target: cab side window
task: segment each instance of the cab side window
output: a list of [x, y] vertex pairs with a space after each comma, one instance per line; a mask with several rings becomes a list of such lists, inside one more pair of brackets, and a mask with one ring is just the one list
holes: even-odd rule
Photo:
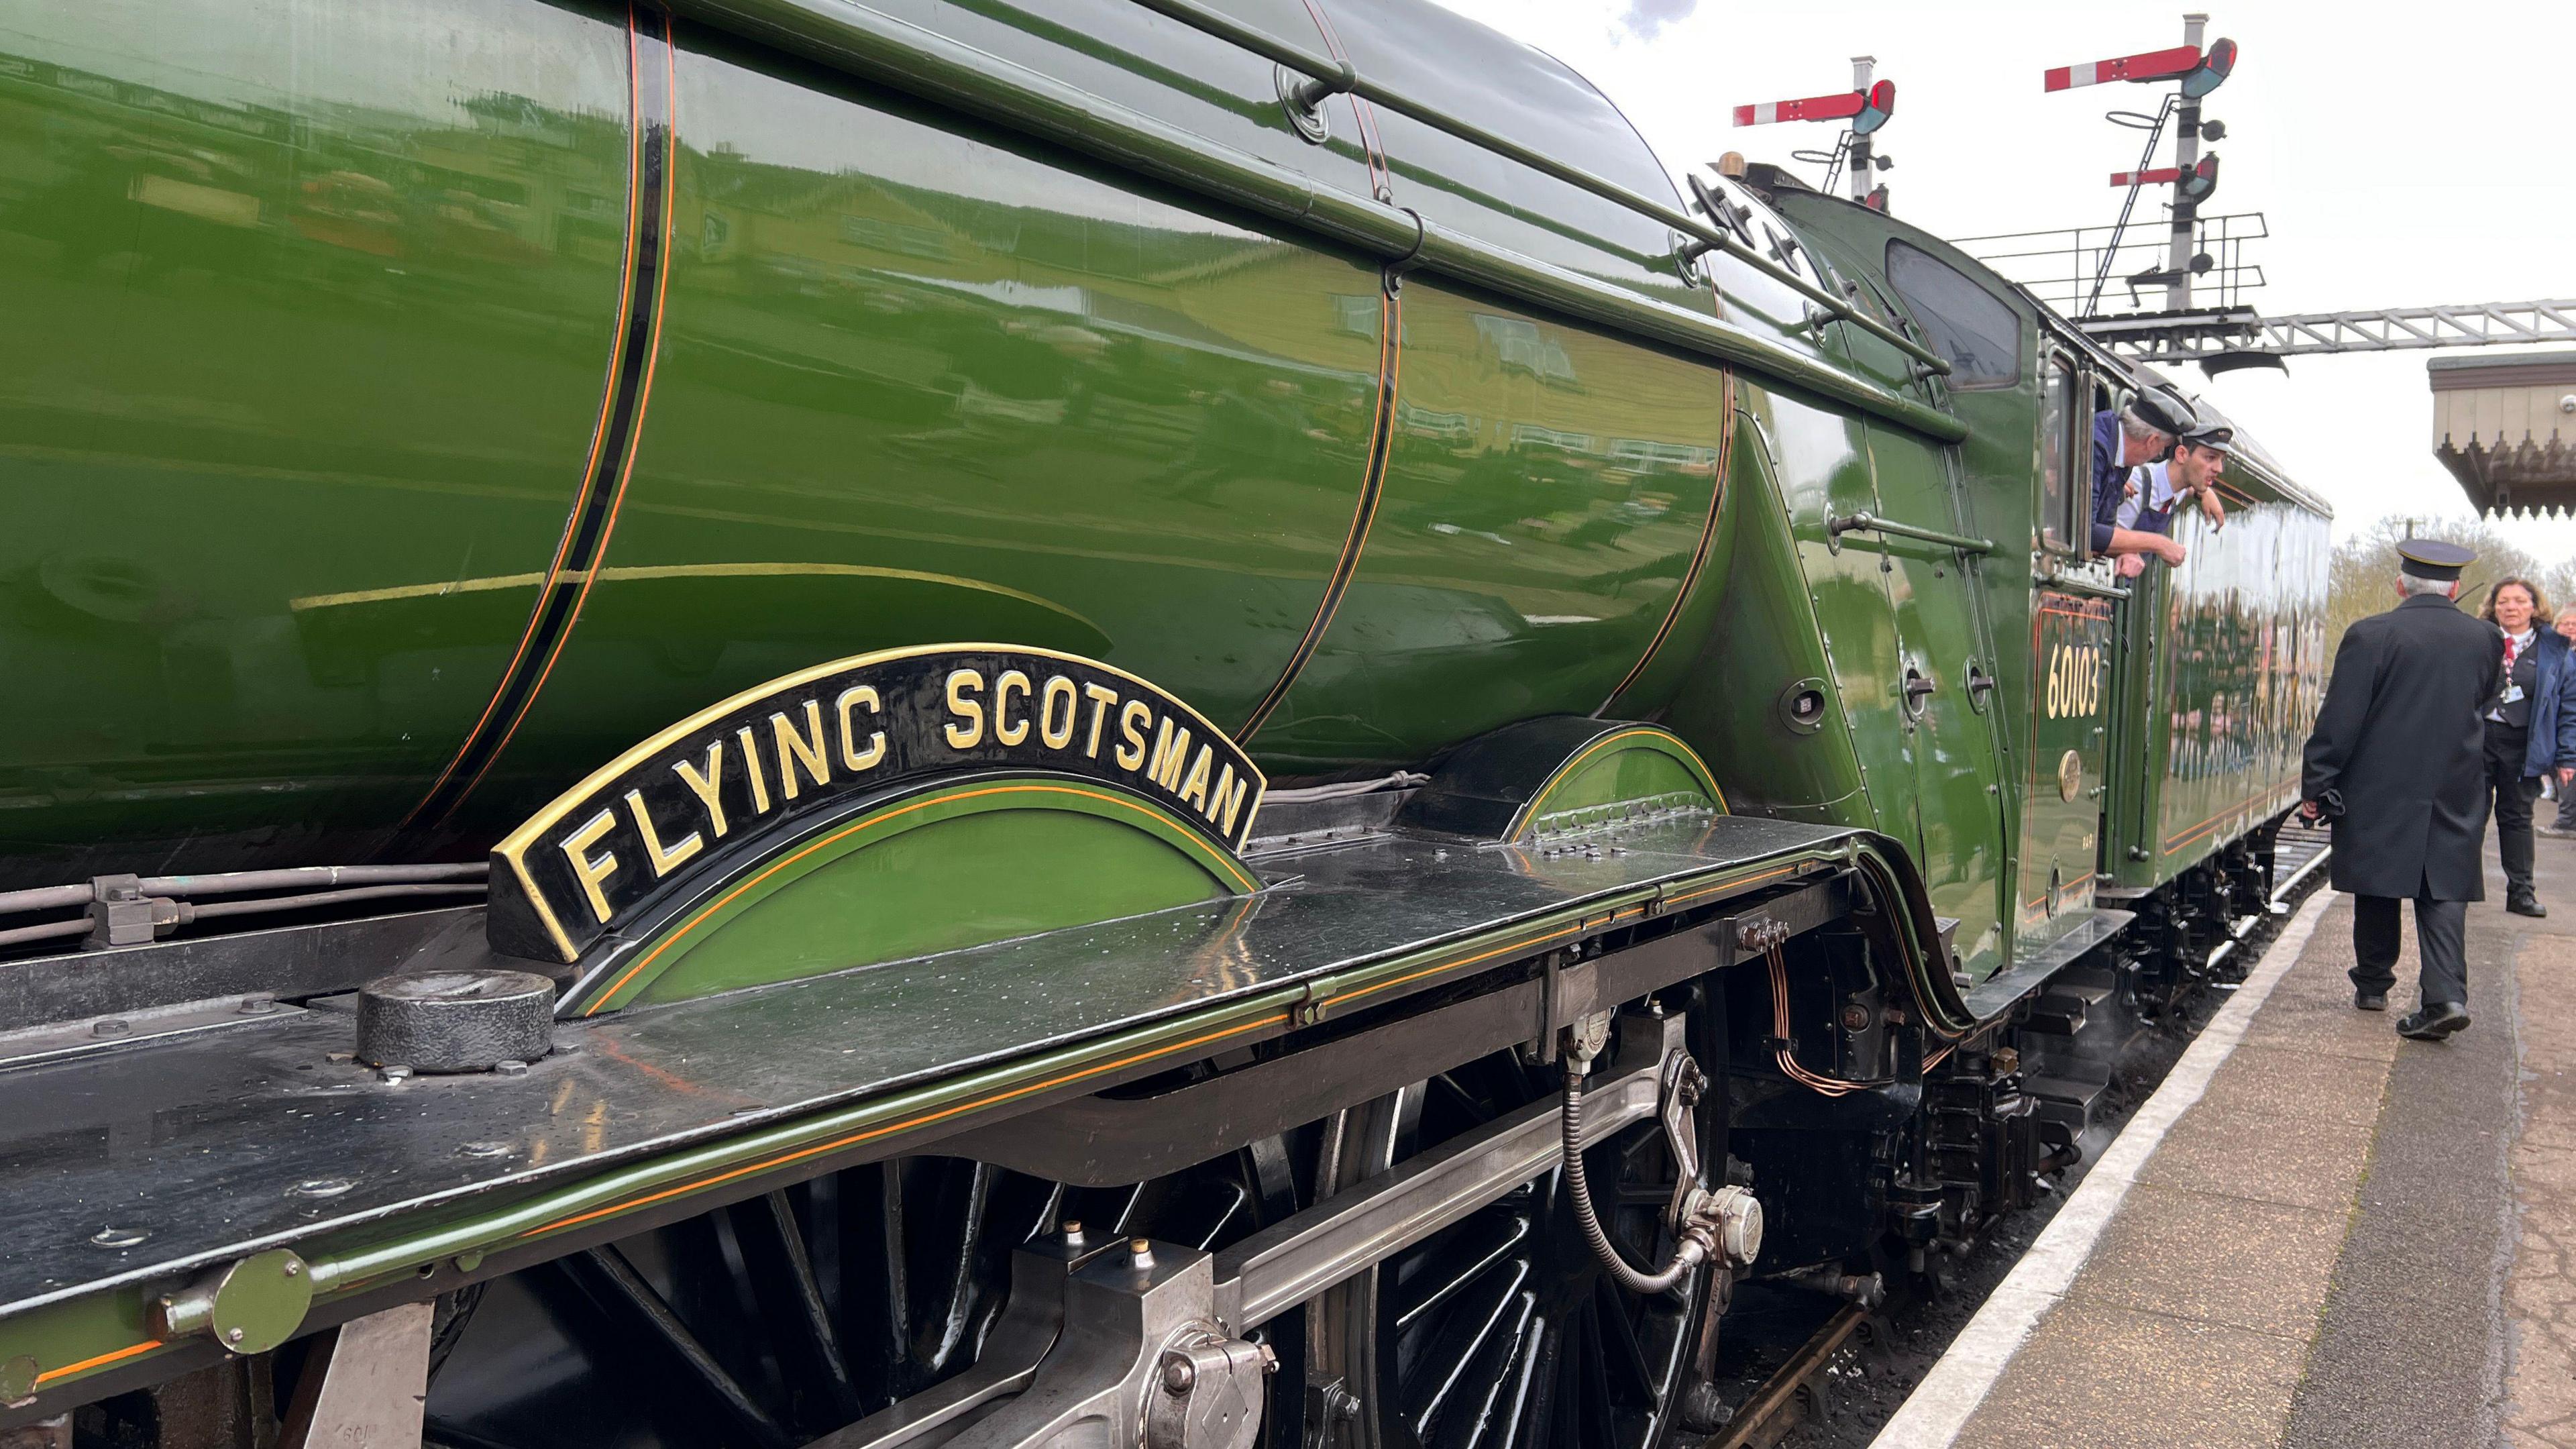
[[2003, 387], [2020, 381], [2021, 320], [2010, 306], [1966, 275], [1911, 244], [1891, 240], [1887, 248], [1886, 276], [1926, 334], [1931, 347], [1952, 364], [1951, 386], [1962, 389]]
[[2073, 429], [2076, 377], [2064, 355], [2051, 352], [2044, 365], [2040, 403], [2037, 513], [2041, 546], [2052, 552], [2077, 552], [2086, 538], [2088, 518], [2079, 513], [2077, 501], [2082, 492], [2074, 483], [2087, 474], [2076, 466]]

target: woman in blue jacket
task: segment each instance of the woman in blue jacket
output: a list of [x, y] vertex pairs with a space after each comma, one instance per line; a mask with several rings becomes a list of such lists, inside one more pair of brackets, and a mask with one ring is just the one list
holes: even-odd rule
[[2501, 859], [2508, 883], [2506, 908], [2513, 913], [2537, 917], [2548, 914], [2534, 891], [2532, 817], [2542, 778], [2554, 772], [2563, 788], [2576, 773], [2576, 652], [2545, 621], [2548, 616], [2537, 585], [2510, 577], [2492, 587], [2483, 616], [2504, 635], [2505, 684], [2485, 717], [2485, 760]]

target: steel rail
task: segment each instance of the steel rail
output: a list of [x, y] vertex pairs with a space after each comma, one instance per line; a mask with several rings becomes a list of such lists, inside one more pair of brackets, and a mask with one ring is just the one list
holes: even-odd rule
[[2328, 846], [2318, 852], [2299, 867], [2270, 894], [2269, 903], [2276, 904], [2284, 903], [2308, 877], [2327, 865], [2333, 853], [2332, 847]]
[[1217, 11], [1198, 0], [1136, 0], [1151, 10], [1310, 77], [1288, 99], [1310, 109], [1332, 94], [1348, 93], [1600, 197], [1732, 256], [1897, 349], [1939, 374], [1951, 371], [1948, 360], [1854, 307], [1848, 298], [1835, 295], [1756, 252], [1732, 232], [1391, 89], [1358, 72], [1351, 63], [1300, 46]]
[[1416, 213], [1330, 185], [852, 0], [673, 0], [677, 14], [914, 96], [1050, 140], [1126, 169], [1300, 226], [1390, 262], [1424, 267], [1554, 310], [1756, 371], [1773, 381], [1861, 409], [1940, 442], [1962, 442], [1969, 431], [1960, 419], [1721, 319], [1697, 313], [1427, 222]]
[[1784, 1431], [1819, 1415], [1811, 1410], [1818, 1382], [1834, 1355], [1868, 1318], [1869, 1310], [1854, 1302], [1837, 1310], [1820, 1329], [1778, 1367], [1735, 1413], [1720, 1434], [1706, 1441], [1708, 1449], [1748, 1449], [1757, 1443], [1776, 1442], [1777, 1436], [1766, 1438], [1774, 1430]]

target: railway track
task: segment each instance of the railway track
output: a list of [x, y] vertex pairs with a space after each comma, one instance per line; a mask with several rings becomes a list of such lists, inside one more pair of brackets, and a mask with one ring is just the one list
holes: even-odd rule
[[[1937, 1287], [1930, 1295], [1901, 1286], [1876, 1307], [1803, 1289], [1748, 1285], [1728, 1318], [1744, 1337], [1726, 1357], [1738, 1370], [1726, 1393], [1735, 1406], [1725, 1424], [1701, 1442], [1700, 1449], [1854, 1449], [1865, 1446], [2057, 1209], [2097, 1152], [2076, 1168], [2046, 1205], [1994, 1225], [1975, 1255], [1933, 1276]], [[2202, 987], [2129, 1074], [2119, 1124], [2154, 1088], [2303, 899], [2323, 885], [2331, 853], [2329, 832], [2287, 825], [2275, 841], [2274, 887], [2264, 913], [2238, 918], [2207, 959]]]

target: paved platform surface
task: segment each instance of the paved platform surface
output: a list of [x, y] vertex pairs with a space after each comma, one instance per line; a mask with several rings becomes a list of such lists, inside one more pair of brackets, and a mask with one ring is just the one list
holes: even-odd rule
[[2472, 1029], [2441, 1045], [2400, 1040], [2392, 1024], [2415, 1000], [2412, 930], [2389, 1014], [2351, 1008], [2349, 897], [2315, 895], [1877, 1441], [1879, 1449], [2119, 1449], [2123, 1446], [2325, 1449], [2522, 1446], [2576, 1449], [2576, 1068], [2576, 842], [2540, 841], [2539, 890], [2557, 914], [2539, 921], [2508, 915], [2491, 850], [2488, 901], [2469, 908]]

